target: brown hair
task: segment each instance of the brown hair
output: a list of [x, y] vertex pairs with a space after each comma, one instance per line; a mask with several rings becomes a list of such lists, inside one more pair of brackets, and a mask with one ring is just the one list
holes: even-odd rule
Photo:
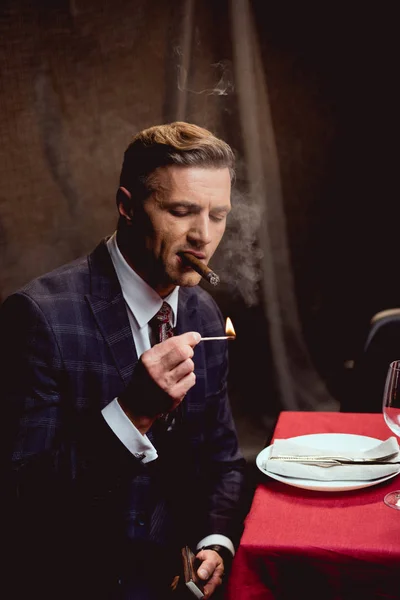
[[185, 167], [228, 168], [233, 182], [235, 175], [235, 158], [231, 147], [224, 141], [216, 137], [209, 131], [196, 125], [184, 122], [174, 122], [169, 124], [154, 126], [139, 132], [133, 139], [124, 153], [124, 159], [120, 177], [120, 185], [128, 189], [131, 193], [136, 202], [145, 200], [153, 191], [151, 174], [159, 167], [174, 165]]

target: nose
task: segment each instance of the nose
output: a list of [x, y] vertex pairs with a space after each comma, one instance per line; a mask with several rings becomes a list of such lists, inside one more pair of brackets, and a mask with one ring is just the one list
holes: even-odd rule
[[205, 246], [211, 242], [210, 225], [208, 215], [197, 215], [192, 223], [188, 233], [188, 240], [200, 247], [201, 246]]

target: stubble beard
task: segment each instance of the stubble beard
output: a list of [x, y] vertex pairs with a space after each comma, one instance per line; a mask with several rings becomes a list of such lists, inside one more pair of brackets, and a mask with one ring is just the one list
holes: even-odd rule
[[193, 271], [182, 271], [178, 268], [172, 269], [174, 268], [169, 269], [167, 264], [164, 271], [165, 279], [164, 283], [176, 286], [185, 287], [193, 287], [199, 284], [201, 279], [201, 275], [192, 270]]

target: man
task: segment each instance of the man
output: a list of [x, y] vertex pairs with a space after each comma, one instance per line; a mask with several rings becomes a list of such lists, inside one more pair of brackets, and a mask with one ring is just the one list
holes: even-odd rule
[[117, 232], [98, 246], [92, 254], [33, 281], [4, 301], [0, 311], [1, 344], [5, 351], [1, 376], [3, 439], [6, 445], [6, 488], [10, 506], [5, 514], [11, 534], [6, 546], [12, 578], [11, 597], [147, 599], [190, 593], [179, 583], [175, 591], [182, 546], [188, 545], [198, 554], [198, 576], [206, 582], [205, 593], [208, 598], [220, 584], [242, 532], [241, 496], [244, 466], [227, 397], [227, 342], [202, 343], [199, 336], [217, 336], [223, 334], [223, 319], [213, 299], [197, 285], [201, 276], [183, 261], [180, 252], [185, 251], [208, 263], [222, 238], [230, 207], [230, 193], [235, 161], [230, 147], [205, 129], [181, 122], [147, 129], [136, 136], [125, 152], [117, 199], [119, 218]]

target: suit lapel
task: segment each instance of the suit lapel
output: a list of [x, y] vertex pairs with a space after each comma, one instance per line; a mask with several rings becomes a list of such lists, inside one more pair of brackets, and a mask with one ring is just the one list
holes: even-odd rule
[[89, 257], [89, 263], [91, 283], [91, 293], [86, 295], [86, 299], [89, 304], [100, 331], [109, 347], [119, 373], [125, 385], [130, 381], [133, 367], [138, 359], [134, 343], [124, 298], [104, 239]]
[[175, 334], [178, 335], [182, 334], [188, 331], [198, 331], [196, 327], [200, 327], [200, 322], [197, 309], [198, 307], [197, 296], [189, 291], [190, 289], [181, 287], [179, 290], [178, 311], [177, 324], [175, 330]]
[[[202, 328], [197, 294], [190, 288], [183, 288], [181, 287], [179, 291], [178, 318], [175, 333], [178, 335], [191, 331], [195, 331], [202, 332]], [[205, 363], [204, 346], [201, 342], [195, 347], [193, 360], [195, 364], [196, 384], [188, 393], [186, 398], [181, 404], [184, 414], [197, 413], [202, 410], [201, 405], [205, 396], [206, 382], [206, 378], [207, 374], [204, 368]]]

